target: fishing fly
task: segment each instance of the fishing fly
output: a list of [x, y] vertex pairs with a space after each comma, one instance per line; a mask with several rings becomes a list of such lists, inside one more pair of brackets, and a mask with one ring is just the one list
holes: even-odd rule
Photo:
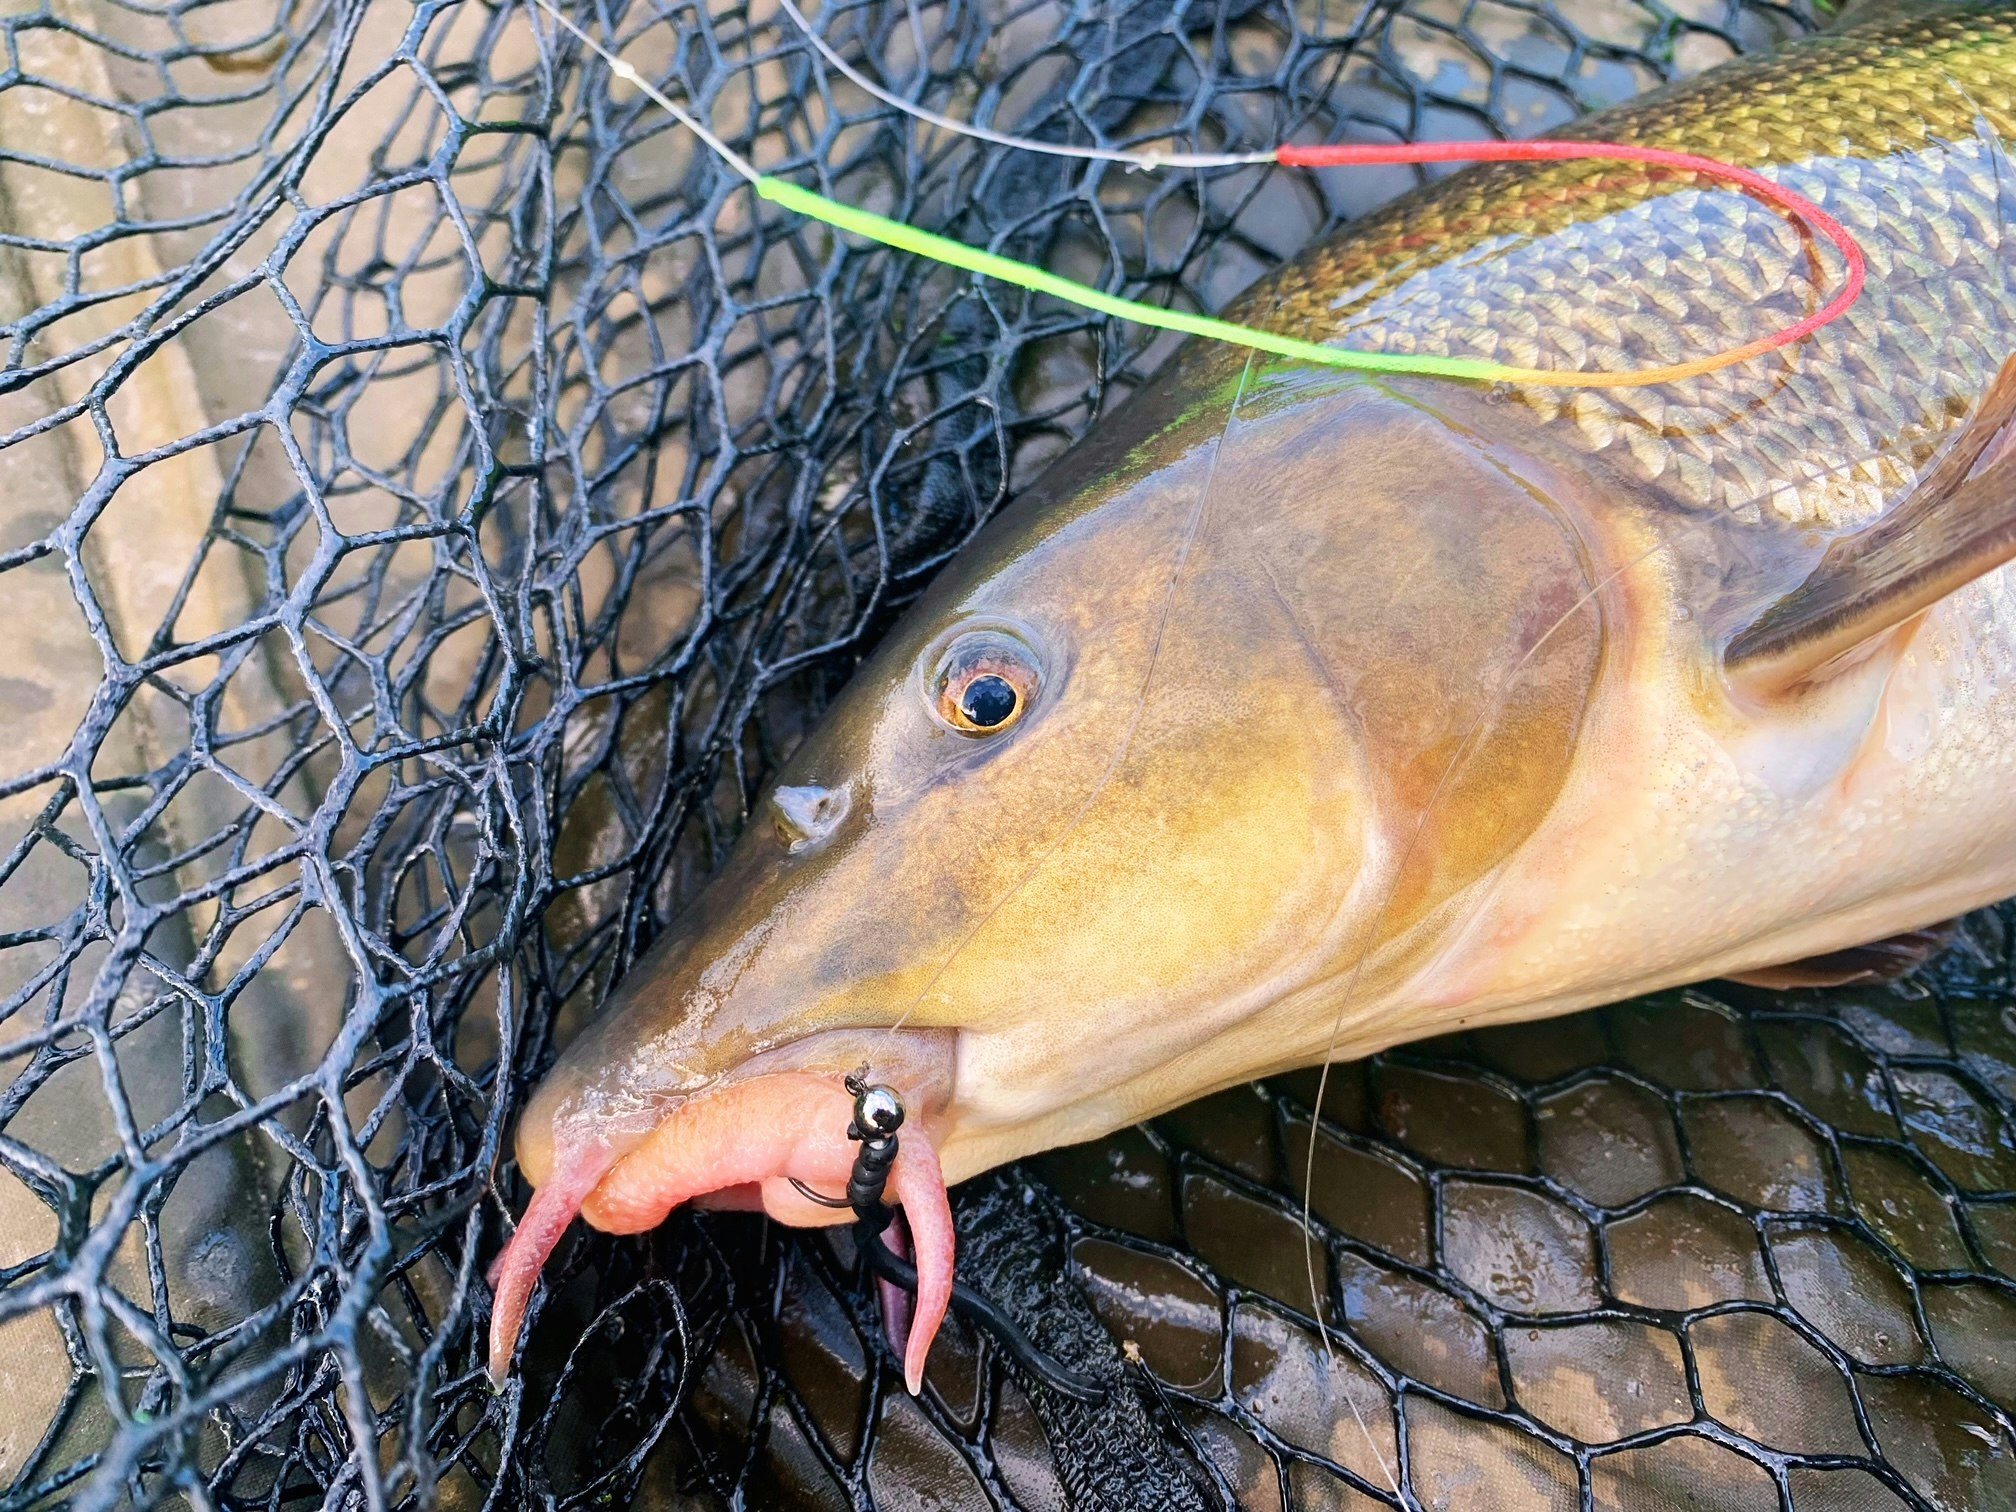
[[[825, 1195], [794, 1176], [788, 1182], [804, 1198], [827, 1209], [849, 1209], [855, 1214], [854, 1241], [874, 1275], [914, 1297], [920, 1287], [916, 1265], [892, 1251], [885, 1237], [897, 1217], [884, 1198], [900, 1148], [900, 1131], [907, 1115], [904, 1103], [894, 1088], [869, 1082], [866, 1065], [845, 1078], [844, 1085], [856, 1101], [846, 1137], [858, 1147], [844, 1199]], [[1024, 1375], [1067, 1397], [1094, 1404], [1108, 1396], [1105, 1385], [1055, 1359], [1035, 1344], [1005, 1311], [975, 1290], [955, 1280], [951, 1294], [952, 1309], [994, 1340]]]

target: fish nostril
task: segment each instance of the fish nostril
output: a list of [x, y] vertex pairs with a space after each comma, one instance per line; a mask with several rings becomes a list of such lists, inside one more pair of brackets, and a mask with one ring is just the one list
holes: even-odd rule
[[831, 788], [813, 785], [779, 787], [774, 791], [771, 802], [774, 819], [779, 832], [793, 853], [822, 841], [832, 834], [846, 816], [849, 805], [849, 793], [847, 787]]

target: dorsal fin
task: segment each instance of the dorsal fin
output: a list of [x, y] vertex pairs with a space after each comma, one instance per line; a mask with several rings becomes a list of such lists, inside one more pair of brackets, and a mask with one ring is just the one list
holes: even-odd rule
[[2016, 558], [2016, 356], [2004, 366], [1955, 440], [1905, 498], [1866, 529], [1833, 542], [1807, 580], [1733, 637], [1724, 653], [1725, 669], [1734, 680], [1759, 692], [1781, 692], [1824, 676], [1830, 665], [1881, 635], [1900, 626], [1964, 584]]

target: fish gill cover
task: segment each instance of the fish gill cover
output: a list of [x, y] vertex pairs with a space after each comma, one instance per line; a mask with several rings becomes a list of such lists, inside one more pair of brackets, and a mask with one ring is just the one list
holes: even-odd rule
[[[1339, 1353], [1312, 1335], [1296, 1221], [1310, 1082], [1289, 1077], [973, 1183], [958, 1197], [965, 1270], [1057, 1354], [1123, 1388], [1096, 1411], [1023, 1388], [955, 1326], [918, 1401], [903, 1396], [844, 1242], [689, 1216], [629, 1242], [576, 1232], [552, 1269], [521, 1376], [493, 1395], [483, 1371], [484, 1269], [522, 1197], [506, 1138], [525, 1091], [733, 838], [752, 794], [875, 633], [969, 531], [1168, 353], [1170, 342], [829, 234], [764, 203], [526, 5], [52, 0], [0, 16], [0, 238], [8, 347], [0, 387], [0, 700], [6, 731], [0, 800], [0, 1507], [1219, 1506], [1428, 1507], [2010, 1505], [2016, 1360], [2016, 981], [2005, 919], [1979, 919], [1943, 968], [1904, 988], [1782, 998], [1687, 995], [1395, 1053], [1346, 1071], [1328, 1103], [1313, 1198]], [[1022, 132], [1108, 145], [1525, 134], [1816, 23], [1805, 4], [1663, 3], [875, 3], [819, 9], [827, 39], [915, 98]], [[569, 10], [766, 168], [812, 168], [839, 197], [1141, 297], [1207, 309], [1412, 174], [1314, 177], [1267, 167], [1149, 177], [951, 140], [853, 90], [768, 5], [608, 4]]]

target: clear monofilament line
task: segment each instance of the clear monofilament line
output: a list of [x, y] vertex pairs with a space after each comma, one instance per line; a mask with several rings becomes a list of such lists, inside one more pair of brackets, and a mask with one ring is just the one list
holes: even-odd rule
[[1132, 168], [1151, 171], [1165, 168], [1204, 169], [1262, 165], [1276, 161], [1273, 150], [1227, 153], [1163, 152], [1147, 149], [1125, 149], [1050, 142], [1004, 132], [947, 116], [894, 94], [854, 67], [816, 31], [792, 0], [778, 0], [810, 44], [830, 67], [875, 99], [904, 114], [960, 136], [1015, 150], [1079, 160], [1113, 162]]
[[552, 0], [534, 0], [534, 4], [606, 65], [613, 76], [635, 87], [656, 105], [689, 130], [738, 175], [754, 185], [762, 178], [757, 169], [694, 115], [667, 96], [627, 62], [568, 17]]

